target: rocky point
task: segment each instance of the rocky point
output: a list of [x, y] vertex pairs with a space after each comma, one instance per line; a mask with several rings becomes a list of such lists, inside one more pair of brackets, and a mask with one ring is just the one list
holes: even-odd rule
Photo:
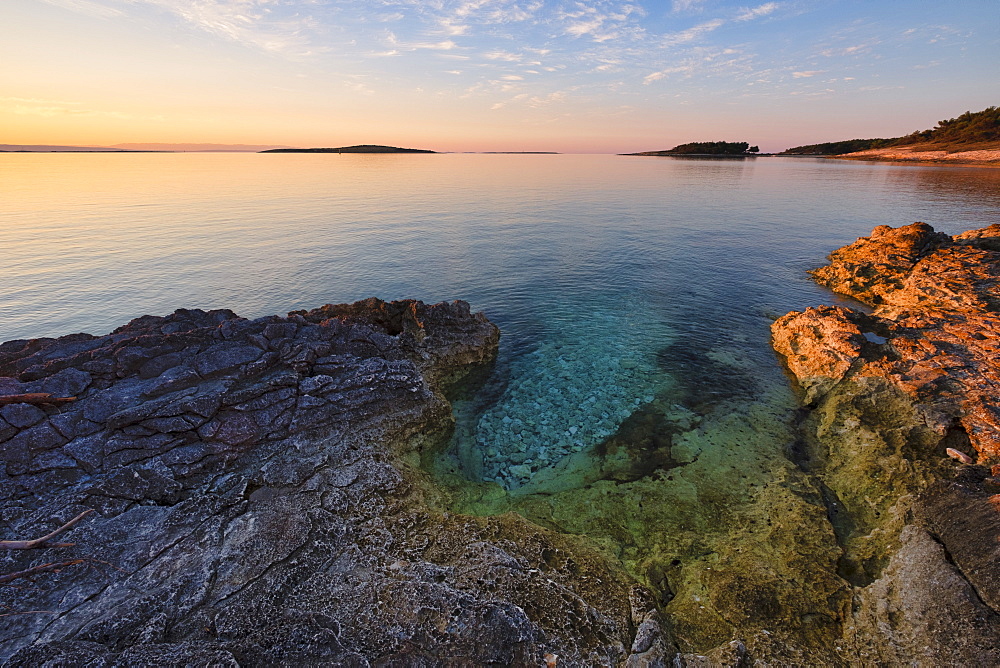
[[0, 346], [0, 396], [77, 398], [63, 403], [12, 402], [0, 409], [0, 512], [5, 538], [39, 538], [87, 509], [96, 510], [58, 537], [71, 545], [0, 551], [0, 576], [14, 577], [1, 591], [0, 657], [10, 666], [241, 665], [543, 665], [552, 663], [597, 665], [657, 661], [669, 650], [652, 598], [602, 555], [573, 539], [540, 528], [515, 515], [478, 519], [435, 510], [434, 489], [417, 465], [420, 450], [448, 431], [453, 417], [443, 391], [472, 368], [490, 361], [498, 348], [499, 330], [465, 303], [386, 302], [370, 300], [248, 321], [228, 311], [181, 310], [165, 317], [142, 317], [105, 336], [81, 335], [9, 342]]
[[996, 584], [1000, 579], [1000, 477], [1000, 362], [1000, 224], [950, 237], [920, 222], [895, 229], [880, 225], [868, 236], [829, 255], [830, 264], [812, 272], [817, 281], [862, 303], [856, 308], [825, 306], [787, 314], [772, 325], [773, 345], [800, 386], [810, 413], [804, 424], [806, 443], [798, 454], [799, 464], [820, 479], [844, 551], [839, 570], [855, 586], [852, 609], [845, 618], [843, 645], [848, 657], [884, 665], [997, 665], [1000, 661], [1000, 604]]

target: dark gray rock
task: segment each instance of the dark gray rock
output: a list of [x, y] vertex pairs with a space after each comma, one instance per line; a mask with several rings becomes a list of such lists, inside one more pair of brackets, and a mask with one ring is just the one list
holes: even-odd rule
[[257, 360], [263, 352], [256, 346], [231, 343], [213, 346], [203, 353], [194, 358], [193, 365], [197, 373], [204, 378], [209, 378], [221, 376], [237, 371], [241, 366]]
[[36, 406], [22, 403], [3, 406], [0, 410], [0, 415], [9, 425], [19, 428], [26, 428], [36, 424], [45, 419], [46, 413]]
[[497, 348], [498, 330], [464, 303], [434, 304], [368, 301], [249, 321], [227, 311], [182, 310], [165, 317], [144, 316], [106, 336], [9, 342], [0, 346], [0, 377], [9, 388], [40, 387], [80, 398], [51, 412], [26, 406], [5, 409], [2, 428], [13, 433], [0, 447], [0, 530], [5, 538], [41, 536], [88, 507], [98, 510], [65, 535], [70, 548], [5, 554], [0, 574], [59, 559], [83, 561], [37, 578], [29, 589], [0, 588], [0, 605], [12, 613], [0, 628], [0, 657], [12, 666], [543, 665], [546, 653], [560, 655], [560, 665], [616, 665], [634, 654], [633, 665], [655, 665], [673, 650], [652, 604], [636, 606], [635, 584], [603, 556], [513, 515], [489, 518], [448, 515], [428, 502], [436, 495], [423, 473], [408, 466], [412, 449], [448, 431], [452, 415], [441, 391], [473, 366], [490, 360]]
[[24, 384], [18, 381], [17, 379], [9, 377], [0, 377], [0, 395], [9, 395], [25, 393], [27, 391]]
[[76, 396], [82, 394], [90, 385], [92, 381], [91, 373], [72, 367], [45, 378], [41, 385], [41, 391], [60, 397]]

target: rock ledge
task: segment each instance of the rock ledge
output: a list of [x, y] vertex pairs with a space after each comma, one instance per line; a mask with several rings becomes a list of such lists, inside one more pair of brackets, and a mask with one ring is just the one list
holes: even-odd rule
[[4, 538], [35, 538], [88, 508], [97, 510], [64, 536], [72, 548], [0, 551], [0, 573], [12, 573], [45, 563], [80, 560], [74, 565], [36, 577], [30, 588], [0, 587], [5, 617], [0, 636], [0, 657], [10, 666], [241, 665], [544, 665], [546, 653], [582, 666], [654, 660], [668, 649], [649, 596], [599, 553], [512, 515], [484, 518], [452, 515], [436, 508], [435, 491], [417, 465], [420, 449], [446, 434], [454, 419], [442, 391], [473, 367], [491, 360], [498, 348], [499, 330], [463, 302], [435, 304], [372, 300], [250, 320], [226, 311], [181, 310], [165, 317], [142, 317], [107, 335], [12, 341], [0, 345], [0, 395], [42, 392], [78, 399], [61, 407], [16, 403], [0, 408], [0, 521]]
[[870, 306], [872, 311], [825, 305], [787, 314], [772, 324], [772, 342], [802, 390], [810, 413], [804, 425], [808, 442], [800, 463], [823, 483], [832, 518], [839, 516], [839, 537], [842, 547], [841, 574], [855, 585], [852, 610], [845, 621], [844, 646], [850, 657], [884, 665], [1000, 665], [1000, 549], [997, 542], [1000, 528], [1000, 428], [1000, 224], [950, 237], [920, 222], [895, 229], [880, 225], [868, 236], [829, 255], [830, 264], [813, 272], [818, 282]]

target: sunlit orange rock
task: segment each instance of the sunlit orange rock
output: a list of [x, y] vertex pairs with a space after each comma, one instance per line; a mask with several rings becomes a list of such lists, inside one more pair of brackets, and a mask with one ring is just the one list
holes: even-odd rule
[[785, 315], [772, 325], [773, 344], [806, 393], [807, 403], [815, 402], [841, 381], [872, 375], [888, 380], [912, 398], [925, 415], [928, 424], [941, 433], [956, 429], [965, 432], [982, 462], [1000, 455], [1000, 224], [950, 237], [921, 222], [901, 227], [876, 226], [872, 234], [829, 255], [830, 265], [811, 272], [818, 282], [875, 308], [871, 314], [841, 306], [811, 308]]

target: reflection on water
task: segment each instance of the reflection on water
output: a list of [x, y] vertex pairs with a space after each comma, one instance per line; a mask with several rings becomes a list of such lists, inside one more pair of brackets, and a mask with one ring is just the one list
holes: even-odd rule
[[999, 220], [1000, 169], [882, 165], [807, 159], [689, 160], [621, 156], [140, 154], [0, 154], [0, 180], [6, 197], [0, 216], [0, 340], [86, 331], [105, 332], [138, 315], [166, 313], [180, 307], [230, 308], [248, 317], [367, 297], [468, 300], [499, 324], [504, 334], [496, 375], [460, 420], [453, 455], [470, 479], [493, 481], [513, 491], [605, 444], [638, 409], [669, 399], [683, 388], [726, 393], [753, 376], [760, 392], [785, 385], [767, 345], [769, 317], [830, 298], [804, 276], [826, 253], [881, 224], [899, 225], [919, 219], [951, 233]]
[[548, 331], [562, 328], [560, 303], [611, 302], [624, 292], [664, 313], [670, 323], [698, 321], [701, 305], [720, 303], [737, 319], [762, 306], [781, 311], [823, 299], [801, 274], [832, 249], [882, 224], [898, 225], [921, 219], [949, 233], [997, 221], [998, 170], [952, 167], [875, 165], [820, 160], [763, 158], [743, 161], [696, 161], [618, 156], [159, 154], [1, 154], [0, 159], [0, 247], [0, 339], [110, 330], [138, 314], [168, 312], [178, 307], [231, 308], [247, 317], [376, 295], [384, 298], [467, 299], [499, 322], [512, 349], [529, 349]]
[[[919, 190], [922, 194], [921, 199], [926, 200], [931, 205], [939, 203], [948, 205], [960, 200], [973, 201], [995, 209], [1000, 208], [1000, 169], [993, 167], [960, 167], [907, 170], [905, 166], [898, 166], [887, 174], [888, 182], [892, 187], [910, 190]], [[961, 230], [943, 230], [953, 233]]]
[[1, 154], [0, 340], [88, 331], [102, 334], [141, 314], [165, 314], [177, 308], [229, 308], [250, 317], [370, 297], [468, 300], [502, 328], [501, 352], [488, 377], [454, 403], [458, 426], [446, 449], [425, 455], [425, 464], [450, 491], [456, 509], [480, 514], [515, 510], [551, 528], [590, 536], [657, 592], [683, 645], [710, 648], [747, 626], [802, 629], [830, 644], [847, 589], [836, 573], [840, 551], [819, 490], [785, 454], [795, 446], [794, 398], [768, 344], [770, 321], [784, 312], [836, 299], [810, 282], [804, 270], [820, 265], [828, 252], [883, 224], [895, 226], [921, 220], [949, 233], [1000, 222], [1000, 170], [955, 167], [875, 165], [814, 159], [682, 160], [637, 157], [548, 155]]

